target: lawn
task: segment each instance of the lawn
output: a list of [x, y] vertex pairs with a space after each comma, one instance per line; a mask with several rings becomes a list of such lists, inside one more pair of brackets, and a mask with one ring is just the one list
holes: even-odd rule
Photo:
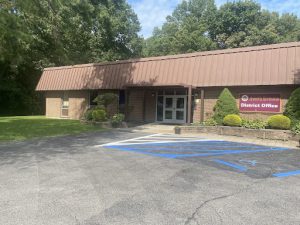
[[61, 136], [61, 135], [76, 134], [91, 131], [102, 130], [104, 129], [96, 126], [81, 124], [80, 121], [76, 120], [50, 119], [43, 116], [19, 116], [17, 117], [0, 117], [0, 141], [20, 140], [24, 140], [38, 137]]

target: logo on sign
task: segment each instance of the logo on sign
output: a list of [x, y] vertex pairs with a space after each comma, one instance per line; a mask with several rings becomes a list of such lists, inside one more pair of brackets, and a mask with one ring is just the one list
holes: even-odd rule
[[249, 99], [248, 95], [242, 95], [241, 100], [245, 102], [249, 100]]

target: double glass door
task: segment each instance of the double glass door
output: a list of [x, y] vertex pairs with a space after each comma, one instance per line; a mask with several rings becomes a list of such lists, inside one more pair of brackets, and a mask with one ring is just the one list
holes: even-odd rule
[[177, 96], [171, 95], [173, 96], [164, 96], [164, 107], [163, 114], [164, 122], [177, 123], [185, 123], [186, 121], [186, 96]]

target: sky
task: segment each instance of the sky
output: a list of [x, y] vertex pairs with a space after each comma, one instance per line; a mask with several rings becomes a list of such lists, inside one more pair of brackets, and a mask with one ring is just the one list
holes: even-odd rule
[[[154, 27], [161, 27], [165, 20], [166, 16], [171, 14], [174, 9], [182, 0], [128, 0], [129, 4], [131, 5], [138, 16], [142, 29], [140, 33], [143, 37], [147, 38], [147, 37], [151, 36]], [[300, 0], [257, 0], [262, 6], [265, 9], [282, 13], [286, 13], [287, 12], [296, 14], [300, 17]], [[217, 7], [227, 2], [229, 0], [215, 0]]]

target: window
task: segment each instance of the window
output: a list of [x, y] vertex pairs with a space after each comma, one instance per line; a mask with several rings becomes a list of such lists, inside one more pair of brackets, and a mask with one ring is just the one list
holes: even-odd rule
[[62, 98], [61, 113], [61, 117], [68, 117], [69, 107], [69, 97], [67, 92], [64, 92]]

